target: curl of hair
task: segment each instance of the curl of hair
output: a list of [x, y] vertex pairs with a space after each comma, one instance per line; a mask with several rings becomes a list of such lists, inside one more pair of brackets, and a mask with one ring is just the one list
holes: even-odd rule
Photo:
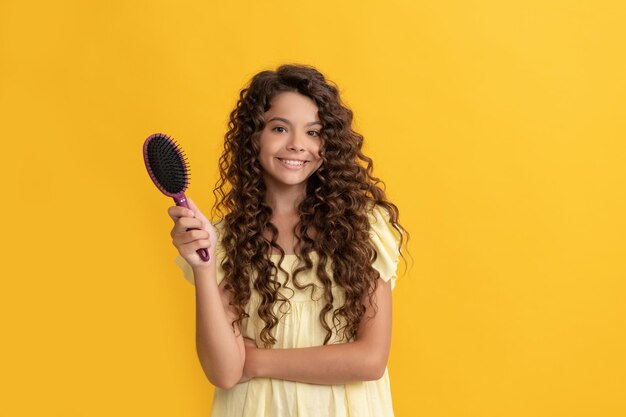
[[[261, 297], [258, 314], [265, 324], [259, 337], [267, 348], [275, 343], [272, 331], [279, 321], [273, 312], [275, 303], [290, 303], [280, 292], [281, 283], [274, 278], [278, 269], [286, 273], [281, 265], [286, 252], [277, 243], [278, 229], [271, 223], [272, 209], [265, 202], [265, 186], [258, 157], [259, 149], [258, 140], [265, 125], [263, 114], [269, 110], [272, 99], [281, 92], [297, 92], [312, 99], [318, 107], [318, 115], [323, 125], [320, 131], [322, 165], [308, 180], [306, 196], [299, 206], [300, 220], [294, 231], [300, 250], [297, 256], [305, 263], [294, 271], [292, 278], [296, 288], [303, 290], [315, 284], [301, 285], [297, 278], [299, 273], [314, 268], [310, 255], [314, 250], [319, 257], [316, 273], [323, 286], [325, 305], [318, 316], [326, 333], [324, 345], [331, 339], [333, 331], [326, 320], [327, 313], [332, 312], [333, 327], [343, 340], [353, 340], [366, 309], [362, 301], [366, 295], [372, 305], [379, 274], [372, 266], [377, 254], [370, 240], [367, 212], [374, 204], [384, 207], [389, 214], [389, 221], [400, 234], [399, 251], [404, 259], [401, 249], [404, 237], [410, 235], [399, 223], [399, 209], [386, 199], [384, 182], [373, 176], [373, 160], [362, 153], [363, 137], [352, 129], [353, 112], [342, 103], [337, 87], [312, 66], [290, 64], [256, 74], [247, 86], [241, 90], [236, 106], [230, 114], [223, 152], [219, 159], [220, 177], [213, 191], [216, 198], [211, 214], [224, 222], [222, 241], [225, 255], [222, 264], [226, 289], [231, 295], [231, 303], [237, 314], [233, 327], [249, 316], [244, 309], [251, 297], [251, 284]], [[333, 311], [332, 280], [345, 291], [345, 303]], [[277, 267], [269, 257], [273, 246], [281, 254]], [[332, 266], [332, 279], [325, 270], [329, 262]], [[346, 324], [337, 330], [340, 315]], [[263, 235], [267, 229], [271, 233], [270, 241]], [[257, 274], [252, 283], [254, 270]]]

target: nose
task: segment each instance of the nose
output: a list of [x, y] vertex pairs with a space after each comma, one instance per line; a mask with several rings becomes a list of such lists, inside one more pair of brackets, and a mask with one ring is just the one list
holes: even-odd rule
[[296, 131], [291, 136], [290, 134], [290, 139], [287, 145], [288, 150], [298, 151], [302, 151], [305, 149], [304, 145], [304, 141], [302, 136], [303, 134]]

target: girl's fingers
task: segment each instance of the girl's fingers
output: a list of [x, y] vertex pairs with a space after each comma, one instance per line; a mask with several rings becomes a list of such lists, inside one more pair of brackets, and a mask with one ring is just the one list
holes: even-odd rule
[[187, 202], [189, 206], [190, 209], [195, 213], [195, 217], [196, 217], [202, 220], [203, 222], [208, 220], [204, 214], [202, 212], [196, 205], [191, 198], [187, 197]]
[[195, 215], [194, 211], [188, 208], [183, 207], [179, 206], [172, 206], [168, 208], [168, 214], [172, 220], [176, 222], [179, 219], [183, 217], [188, 217], [192, 218], [196, 216]]
[[193, 229], [195, 230], [190, 230], [185, 232], [174, 234], [172, 237], [172, 242], [178, 245], [183, 245], [191, 243], [195, 241], [200, 240], [211, 239], [207, 231], [203, 230]]
[[190, 197], [186, 196], [187, 201], [189, 208], [193, 210], [195, 212], [199, 211], [197, 207], [193, 201]]
[[193, 201], [190, 197], [187, 197], [187, 202], [189, 207], [193, 212], [197, 214], [201, 213], [200, 211]]
[[211, 248], [210, 247], [210, 239], [202, 239], [191, 242], [185, 245], [183, 251], [188, 254], [191, 254], [202, 248], [207, 249]]
[[193, 218], [187, 217], [183, 217], [176, 221], [174, 226], [170, 232], [170, 236], [173, 237], [178, 234], [185, 233], [189, 229], [203, 229], [203, 225], [200, 219]]
[[186, 228], [195, 228], [202, 229], [203, 224], [201, 220], [196, 218], [187, 217], [183, 217], [181, 218], [180, 218], [175, 227], [176, 227], [182, 230], [180, 231], [185, 231]]

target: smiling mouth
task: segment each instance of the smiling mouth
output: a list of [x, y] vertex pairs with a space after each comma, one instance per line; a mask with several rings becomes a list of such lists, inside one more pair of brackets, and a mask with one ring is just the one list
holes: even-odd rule
[[297, 167], [302, 166], [310, 161], [296, 160], [292, 160], [288, 159], [276, 158], [284, 164], [290, 166]]

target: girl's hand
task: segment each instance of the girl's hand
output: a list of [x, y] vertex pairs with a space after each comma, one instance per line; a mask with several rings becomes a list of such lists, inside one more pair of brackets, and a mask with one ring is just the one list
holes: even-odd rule
[[[193, 268], [215, 267], [215, 248], [217, 240], [217, 234], [214, 227], [188, 196], [187, 201], [190, 209], [180, 206], [172, 206], [168, 208], [168, 213], [174, 222], [174, 225], [170, 233], [173, 245], [176, 247], [180, 254], [189, 264]], [[204, 262], [196, 252], [199, 248], [207, 248], [210, 258], [209, 262]], [[191, 230], [187, 231], [187, 229], [200, 229], [198, 230]]]
[[253, 370], [254, 354], [257, 348], [256, 343], [253, 339], [243, 337], [246, 353], [245, 360], [242, 377], [238, 383], [245, 382], [255, 377]]

